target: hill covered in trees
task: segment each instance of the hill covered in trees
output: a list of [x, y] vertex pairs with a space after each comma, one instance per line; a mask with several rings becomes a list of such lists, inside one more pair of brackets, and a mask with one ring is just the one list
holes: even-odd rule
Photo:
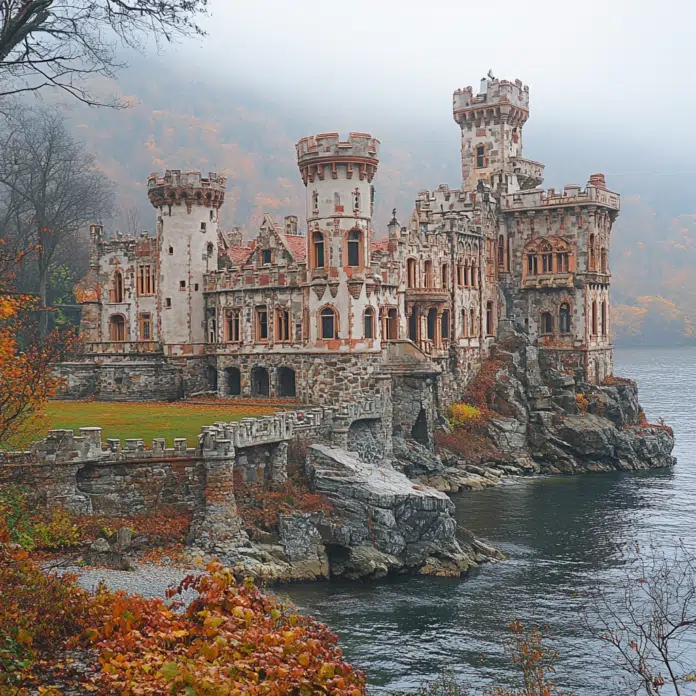
[[[307, 133], [329, 131], [344, 124], [355, 130], [370, 130], [383, 142], [376, 188], [375, 229], [384, 232], [393, 208], [404, 225], [410, 216], [417, 191], [444, 183], [455, 185], [460, 181], [458, 127], [450, 120], [447, 99], [443, 99], [440, 123], [421, 130], [382, 118], [378, 124], [352, 123], [350, 114], [293, 103], [274, 102], [250, 89], [199, 78], [185, 69], [157, 70], [156, 81], [145, 74], [149, 64], [143, 63], [124, 73], [118, 87], [131, 107], [120, 111], [72, 107], [71, 119], [77, 132], [97, 158], [102, 170], [117, 183], [119, 213], [111, 225], [122, 231], [152, 230], [154, 219], [144, 190], [148, 173], [167, 168], [196, 168], [224, 173], [228, 178], [228, 198], [221, 215], [224, 227], [238, 226], [255, 231], [266, 211], [279, 216], [304, 213], [304, 189], [296, 167], [294, 144]], [[689, 188], [695, 177], [667, 177], [637, 176], [607, 172], [608, 185], [622, 194], [622, 211], [614, 231], [611, 254], [614, 329], [616, 343], [656, 345], [696, 342], [696, 275], [692, 271], [696, 264], [696, 203], [691, 211]], [[596, 162], [596, 170], [612, 165], [620, 169], [625, 160], [618, 149], [608, 157], [588, 131], [588, 147], [579, 136], [568, 143], [560, 124], [555, 130], [535, 111], [526, 128], [525, 149], [529, 156], [547, 163], [547, 185], [559, 187], [572, 181], [583, 185], [590, 172], [587, 163]]]

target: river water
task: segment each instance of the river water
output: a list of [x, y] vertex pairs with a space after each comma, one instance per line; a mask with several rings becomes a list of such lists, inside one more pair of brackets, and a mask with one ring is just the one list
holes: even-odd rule
[[444, 669], [456, 671], [479, 694], [485, 686], [510, 684], [510, 667], [503, 654], [503, 641], [508, 637], [507, 624], [516, 618], [545, 625], [562, 658], [556, 670], [561, 684], [584, 696], [615, 693], [618, 674], [609, 667], [599, 646], [586, 636], [579, 622], [579, 598], [592, 582], [610, 585], [622, 563], [625, 544], [636, 541], [668, 544], [678, 536], [690, 540], [696, 515], [696, 349], [652, 349], [645, 348], [616, 350], [615, 373], [638, 380], [641, 401], [652, 423], [662, 416], [675, 430], [677, 466], [674, 470], [525, 479], [482, 491], [470, 491], [455, 497], [459, 523], [507, 553], [506, 562], [486, 565], [461, 581], [414, 578], [375, 584], [322, 584], [290, 586], [284, 591], [300, 609], [327, 623], [338, 634], [347, 659], [366, 672], [373, 693], [414, 689]]

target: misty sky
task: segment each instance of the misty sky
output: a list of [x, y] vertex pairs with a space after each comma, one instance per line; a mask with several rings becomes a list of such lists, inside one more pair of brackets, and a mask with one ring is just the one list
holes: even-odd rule
[[494, 3], [441, 0], [428, 2], [407, 0], [256, 0], [242, 3], [235, 0], [211, 0], [212, 18], [205, 23], [210, 35], [191, 49], [187, 59], [217, 69], [225, 83], [249, 85], [280, 100], [292, 100], [292, 109], [326, 110], [341, 129], [361, 129], [385, 122], [420, 124], [451, 124], [451, 94], [454, 88], [474, 84], [491, 68], [497, 77], [520, 78], [531, 87], [532, 120], [537, 126], [553, 122], [593, 138], [619, 138], [651, 152], [651, 165], [659, 170], [687, 164], [696, 150], [687, 137], [696, 105], [694, 44], [696, 12], [695, 0], [585, 0], [578, 2], [535, 0], [498, 0]]

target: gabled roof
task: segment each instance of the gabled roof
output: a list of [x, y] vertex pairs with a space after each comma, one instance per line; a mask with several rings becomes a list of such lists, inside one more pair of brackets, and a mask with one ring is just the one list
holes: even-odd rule
[[253, 250], [253, 246], [244, 247], [236, 246], [232, 246], [227, 249], [227, 254], [234, 265], [244, 265]]
[[307, 254], [307, 240], [305, 236], [286, 235], [281, 232], [284, 241], [295, 261], [302, 262], [306, 260]]

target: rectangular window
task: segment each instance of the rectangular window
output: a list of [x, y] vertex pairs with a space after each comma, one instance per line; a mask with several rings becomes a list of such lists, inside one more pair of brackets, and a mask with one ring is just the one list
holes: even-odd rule
[[140, 296], [149, 296], [154, 295], [155, 289], [155, 276], [151, 265], [143, 265], [137, 267], [137, 294]]
[[256, 313], [256, 333], [257, 341], [268, 341], [268, 314], [266, 306], [257, 308]]
[[476, 149], [476, 168], [485, 168], [485, 145], [478, 145]]
[[263, 265], [267, 265], [272, 263], [272, 253], [270, 249], [263, 249], [261, 253], [262, 257], [262, 263]]
[[185, 280], [181, 280], [179, 285], [179, 289], [181, 290], [185, 290], [186, 288], [186, 282]]
[[165, 298], [165, 307], [167, 308], [171, 308], [172, 305], [171, 298]]
[[290, 314], [288, 310], [276, 310], [276, 335], [275, 340], [282, 342], [286, 342], [290, 341]]
[[538, 275], [538, 256], [535, 254], [529, 254], [528, 257], [528, 274], [533, 275]]
[[231, 310], [226, 313], [226, 342], [238, 342], [241, 340], [240, 335], [240, 314], [239, 310]]
[[145, 341], [152, 340], [152, 326], [151, 313], [139, 313], [139, 334], [140, 340]]
[[569, 273], [569, 257], [568, 253], [557, 253], [557, 272], [562, 273]]
[[207, 230], [207, 226], [206, 222], [201, 222], [200, 232], [205, 233]]

